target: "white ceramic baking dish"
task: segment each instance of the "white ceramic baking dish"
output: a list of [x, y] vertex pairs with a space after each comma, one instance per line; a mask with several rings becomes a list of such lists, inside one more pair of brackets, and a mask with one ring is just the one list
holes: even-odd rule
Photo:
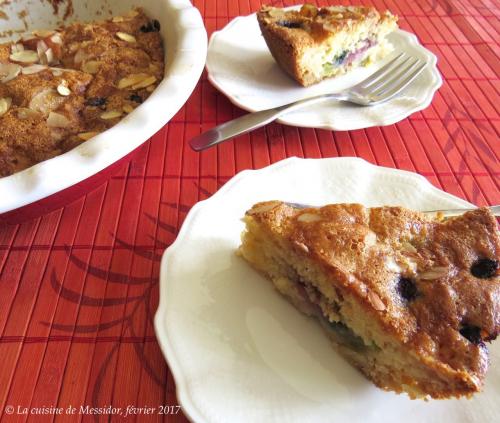
[[[124, 13], [135, 6], [143, 7], [147, 14], [160, 22], [165, 49], [165, 76], [160, 85], [144, 103], [114, 127], [64, 154], [7, 177], [0, 178], [0, 219], [5, 214], [54, 195], [86, 180], [106, 169], [132, 152], [166, 124], [187, 100], [198, 81], [205, 63], [207, 48], [207, 36], [200, 13], [188, 0], [97, 0], [52, 2], [46, 1], [12, 0], [3, 5], [0, 0], [0, 11], [7, 15], [9, 19], [0, 19], [0, 33], [10, 30], [24, 30], [54, 28], [62, 22], [97, 20]], [[68, 6], [73, 7], [73, 13], [64, 19]], [[54, 14], [52, 3], [59, 4], [58, 13]]]

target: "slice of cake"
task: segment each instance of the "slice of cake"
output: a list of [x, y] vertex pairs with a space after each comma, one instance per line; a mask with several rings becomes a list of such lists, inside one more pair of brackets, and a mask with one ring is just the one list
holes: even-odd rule
[[358, 204], [329, 205], [319, 208], [305, 208], [277, 201], [255, 204], [245, 215], [246, 229], [243, 234], [239, 254], [271, 280], [277, 289], [302, 312], [318, 319], [340, 354], [382, 389], [407, 393], [412, 398], [429, 396], [435, 398], [468, 396], [481, 390], [488, 365], [488, 352], [485, 342], [495, 339], [500, 330], [500, 289], [499, 264], [500, 238], [495, 218], [487, 208], [480, 208], [457, 217], [444, 220], [398, 207], [365, 208]]
[[303, 86], [308, 86], [324, 79], [342, 74], [354, 67], [366, 65], [381, 58], [393, 49], [386, 39], [386, 35], [397, 28], [397, 18], [388, 11], [380, 13], [373, 7], [336, 6], [319, 8], [306, 4], [299, 11], [263, 6], [257, 14], [258, 23], [270, 51], [277, 62], [285, 71]]

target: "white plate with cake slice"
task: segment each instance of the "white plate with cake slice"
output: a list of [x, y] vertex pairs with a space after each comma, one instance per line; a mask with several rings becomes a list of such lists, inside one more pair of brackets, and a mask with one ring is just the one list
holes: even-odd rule
[[308, 159], [291, 158], [260, 170], [241, 172], [209, 199], [199, 203], [190, 211], [176, 241], [163, 256], [160, 279], [160, 301], [155, 320], [157, 338], [176, 381], [177, 394], [184, 413], [194, 422], [237, 422], [400, 422], [492, 422], [500, 420], [498, 397], [500, 393], [500, 342], [489, 343], [490, 365], [483, 391], [470, 399], [432, 400], [415, 400], [377, 388], [336, 353], [317, 321], [300, 313], [272, 288], [271, 284], [235, 254], [244, 225], [241, 218], [254, 203], [272, 199], [312, 205], [358, 202], [366, 206], [400, 205], [417, 210], [470, 207], [469, 203], [435, 188], [424, 177], [409, 172], [375, 166], [357, 158]]
[[[308, 87], [303, 87], [287, 75], [278, 65], [270, 53], [257, 22], [256, 14], [235, 18], [221, 30], [213, 33], [209, 42], [206, 68], [210, 82], [219, 90], [227, 96], [231, 102], [245, 110], [252, 112], [271, 108], [321, 94], [338, 92], [360, 82], [386, 63], [393, 56], [391, 55], [369, 66], [356, 68], [344, 75], [329, 79]], [[429, 106], [435, 93], [443, 83], [436, 65], [438, 60], [434, 54], [421, 45], [414, 34], [399, 29], [388, 35], [388, 39], [393, 46], [395, 54], [402, 52], [427, 62], [428, 66], [416, 80], [392, 100], [376, 106], [362, 107], [349, 103], [331, 101], [290, 113], [279, 119], [279, 123], [303, 127], [310, 127], [337, 130], [351, 130], [393, 124]]]

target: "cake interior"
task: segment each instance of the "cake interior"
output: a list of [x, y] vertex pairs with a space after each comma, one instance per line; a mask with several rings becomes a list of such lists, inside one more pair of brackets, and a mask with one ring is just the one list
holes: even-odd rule
[[385, 38], [387, 33], [392, 30], [386, 26], [382, 25], [369, 30], [362, 29], [353, 34], [346, 31], [341, 31], [337, 33], [333, 33], [327, 39], [304, 50], [300, 59], [300, 63], [303, 69], [315, 79], [320, 79], [329, 78], [336, 75], [344, 73], [351, 68], [362, 66], [367, 66], [389, 54], [393, 49], [391, 43]]

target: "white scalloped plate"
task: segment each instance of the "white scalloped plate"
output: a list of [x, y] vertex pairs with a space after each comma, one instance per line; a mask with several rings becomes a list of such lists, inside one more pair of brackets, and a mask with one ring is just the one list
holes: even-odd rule
[[[126, 12], [134, 5], [142, 6], [149, 15], [159, 20], [161, 25], [161, 33], [165, 47], [165, 77], [159, 86], [143, 104], [114, 127], [77, 147], [69, 152], [38, 164], [24, 171], [0, 179], [0, 214], [18, 208], [49, 196], [74, 185], [98, 173], [134, 150], [162, 128], [187, 100], [199, 79], [205, 62], [207, 45], [207, 34], [199, 11], [187, 0], [89, 0], [73, 2], [74, 12], [70, 20], [80, 19], [88, 21]], [[1, 10], [8, 14], [10, 20], [0, 20], [0, 30], [23, 28], [25, 22], [29, 29], [51, 28], [56, 26], [64, 14], [66, 3], [61, 3], [59, 16], [53, 16], [51, 2], [16, 1], [3, 5]], [[28, 15], [21, 20], [17, 14], [23, 10], [27, 10]]]
[[275, 291], [270, 283], [234, 254], [244, 226], [240, 218], [254, 202], [273, 199], [317, 205], [335, 202], [360, 202], [367, 206], [386, 205], [401, 205], [416, 209], [457, 208], [471, 206], [466, 202], [435, 188], [423, 177], [413, 173], [374, 166], [358, 158], [300, 159], [292, 158], [257, 171], [242, 171], [209, 199], [195, 205], [188, 215], [176, 241], [166, 252], [162, 260], [160, 280], [160, 305], [155, 317], [156, 334], [176, 382], [178, 399], [188, 417], [194, 421], [215, 423], [256, 422], [276, 423], [337, 422], [402, 422], [408, 423], [475, 422], [479, 423], [500, 421], [498, 398], [500, 391], [500, 341], [490, 345], [491, 363], [484, 391], [470, 400], [424, 401], [411, 401], [404, 395], [398, 395], [378, 389], [351, 367], [334, 351], [317, 322], [301, 314]]
[[[385, 63], [389, 58], [366, 68], [358, 68], [347, 74], [306, 88], [300, 86], [283, 72], [273, 59], [261, 34], [255, 14], [235, 18], [221, 30], [213, 33], [209, 42], [206, 68], [210, 82], [230, 99], [236, 105], [248, 111], [258, 111], [278, 106], [315, 95], [340, 91], [361, 81]], [[393, 124], [420, 110], [429, 106], [436, 91], [443, 83], [436, 66], [437, 60], [436, 56], [421, 45], [415, 35], [402, 30], [397, 30], [388, 37], [398, 53], [403, 51], [428, 62], [428, 66], [418, 78], [398, 96], [383, 104], [364, 108], [348, 103], [331, 102], [309, 107], [286, 115], [277, 121], [290, 125], [337, 130], [349, 130]]]

